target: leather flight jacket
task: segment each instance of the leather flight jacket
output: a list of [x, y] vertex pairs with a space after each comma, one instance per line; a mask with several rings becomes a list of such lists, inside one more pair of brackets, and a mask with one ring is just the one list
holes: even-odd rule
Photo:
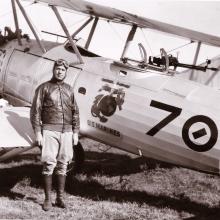
[[79, 116], [79, 112], [77, 104], [75, 100], [74, 95], [73, 88], [69, 85], [64, 82], [58, 82], [52, 78], [51, 80], [42, 84], [36, 89], [30, 113], [30, 117], [32, 126], [35, 132], [40, 131], [43, 129], [63, 132], [68, 131], [72, 131], [78, 134], [80, 125]]

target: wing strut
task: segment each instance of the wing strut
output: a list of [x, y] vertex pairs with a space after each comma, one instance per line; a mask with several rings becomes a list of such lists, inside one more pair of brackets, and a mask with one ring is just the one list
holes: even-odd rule
[[133, 25], [132, 28], [129, 33], [124, 47], [123, 52], [121, 56], [120, 60], [124, 60], [122, 59], [124, 58], [127, 51], [131, 42], [133, 39], [136, 32], [137, 26], [138, 25]]
[[87, 41], [85, 45], [85, 48], [88, 49], [89, 45], [90, 45], [91, 41], [92, 38], [97, 25], [99, 19], [97, 16], [95, 19], [92, 27], [89, 35]]
[[72, 34], [72, 38], [74, 39], [77, 34], [90, 23], [93, 19], [93, 17], [91, 17], [80, 27]]
[[19, 1], [20, 0], [16, 0], [17, 4], [19, 7], [24, 17], [33, 33], [40, 47], [44, 54], [46, 51], [46, 50], [41, 41], [31, 22], [30, 21], [29, 17], [28, 16], [23, 7]]
[[58, 20], [66, 35], [67, 36], [70, 43], [74, 51], [75, 52], [80, 64], [83, 64], [84, 63], [81, 55], [71, 36], [67, 28], [60, 15], [56, 7], [57, 6], [51, 5], [51, 7], [53, 10]]
[[17, 37], [18, 41], [18, 43], [21, 47], [22, 44], [21, 39], [21, 34], [19, 30], [19, 27], [17, 13], [15, 4], [15, 0], [11, 0], [12, 7], [13, 11], [14, 20], [15, 24]]
[[[193, 65], [196, 65], [197, 61], [201, 46], [201, 42], [200, 40], [197, 44], [196, 52], [194, 58]], [[193, 80], [194, 70], [193, 68], [190, 75], [190, 80]]]

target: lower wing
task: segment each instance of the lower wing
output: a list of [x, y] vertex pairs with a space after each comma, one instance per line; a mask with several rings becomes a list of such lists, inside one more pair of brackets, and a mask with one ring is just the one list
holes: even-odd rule
[[0, 161], [2, 161], [8, 159], [34, 147], [34, 133], [30, 122], [29, 115], [30, 108], [24, 107], [3, 107], [1, 108], [0, 109]]

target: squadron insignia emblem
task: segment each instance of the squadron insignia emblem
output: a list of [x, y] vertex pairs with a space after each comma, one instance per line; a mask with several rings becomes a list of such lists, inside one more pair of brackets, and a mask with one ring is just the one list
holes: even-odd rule
[[122, 106], [124, 102], [125, 93], [123, 89], [121, 88], [111, 88], [108, 84], [104, 84], [101, 89], [98, 90], [99, 94], [96, 96], [91, 109], [91, 115], [92, 113], [93, 117], [97, 117], [101, 120], [100, 121], [104, 123], [108, 121], [108, 117], [112, 116], [115, 112], [117, 108], [117, 106], [120, 111], [122, 110]]

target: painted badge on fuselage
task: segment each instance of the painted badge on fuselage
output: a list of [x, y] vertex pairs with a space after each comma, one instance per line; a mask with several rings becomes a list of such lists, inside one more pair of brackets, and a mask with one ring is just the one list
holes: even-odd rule
[[108, 85], [108, 84], [104, 84], [101, 89], [98, 90], [99, 94], [96, 96], [91, 109], [91, 113], [93, 117], [98, 117], [100, 121], [104, 123], [108, 121], [108, 117], [111, 117], [116, 111], [118, 106], [119, 111], [123, 110], [122, 109], [122, 106], [124, 102], [125, 93], [123, 89], [124, 88], [113, 88]]

